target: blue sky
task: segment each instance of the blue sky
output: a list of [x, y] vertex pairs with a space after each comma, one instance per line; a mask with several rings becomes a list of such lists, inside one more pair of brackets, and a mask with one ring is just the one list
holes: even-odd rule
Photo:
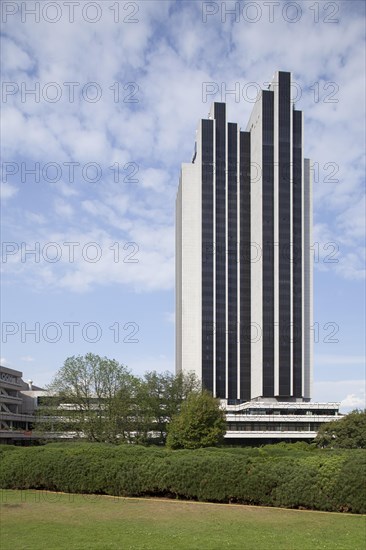
[[[342, 401], [342, 411], [362, 406], [365, 398], [365, 295], [365, 198], [364, 183], [365, 11], [363, 2], [208, 2], [147, 2], [80, 2], [72, 8], [63, 2], [39, 2], [39, 13], [31, 14], [37, 2], [2, 2], [2, 239], [2, 364], [22, 371], [38, 385], [46, 385], [68, 356], [92, 352], [118, 359], [139, 375], [148, 370], [174, 370], [174, 209], [181, 162], [190, 162], [198, 120], [207, 116], [211, 100], [227, 101], [228, 117], [246, 127], [256, 89], [265, 86], [276, 70], [293, 71], [297, 107], [305, 112], [305, 154], [315, 163], [314, 202], [314, 323], [314, 400]], [[204, 97], [207, 84], [218, 93]], [[224, 13], [238, 6], [236, 14]]]

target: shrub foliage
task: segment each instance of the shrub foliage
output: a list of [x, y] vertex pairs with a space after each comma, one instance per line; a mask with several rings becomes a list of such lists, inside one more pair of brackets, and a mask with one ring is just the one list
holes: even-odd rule
[[0, 487], [10, 489], [39, 489], [70, 492], [131, 496], [152, 495], [226, 503], [231, 502], [282, 507], [360, 513], [366, 513], [366, 499], [364, 481], [366, 467], [366, 456], [362, 450], [341, 450], [333, 451], [314, 449], [307, 450], [291, 449], [291, 445], [236, 449], [225, 448], [170, 451], [164, 448], [127, 445], [118, 446], [99, 443], [75, 443], [65, 444], [57, 443], [40, 447], [8, 448], [6, 452], [1, 452]]
[[185, 448], [190, 449], [194, 449], [202, 447], [210, 447], [222, 442], [226, 431], [226, 420], [225, 413], [220, 407], [220, 401], [216, 399], [207, 391], [199, 393], [191, 393], [182, 405], [180, 413], [174, 417], [168, 427], [167, 446], [173, 449]]
[[315, 440], [320, 447], [341, 448], [359, 448], [366, 449], [366, 411], [354, 410], [339, 420], [323, 424], [319, 430]]

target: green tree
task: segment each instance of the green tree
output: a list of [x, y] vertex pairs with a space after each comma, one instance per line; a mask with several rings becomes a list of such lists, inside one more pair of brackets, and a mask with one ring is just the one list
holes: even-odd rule
[[84, 356], [68, 357], [47, 389], [49, 394], [43, 398], [37, 413], [36, 431], [56, 436], [60, 433], [66, 433], [92, 441], [116, 443], [127, 441], [131, 443], [146, 444], [151, 442], [164, 444], [166, 439], [167, 425], [180, 410], [181, 404], [190, 392], [199, 388], [199, 383], [194, 374], [176, 376], [169, 372], [162, 373], [148, 372], [142, 378], [133, 376], [126, 366], [120, 364], [114, 360], [89, 353]]
[[186, 401], [182, 404], [180, 413], [174, 416], [168, 428], [167, 446], [173, 449], [183, 448], [192, 449], [204, 447], [214, 446], [222, 442], [226, 429], [226, 424], [225, 413], [220, 407], [220, 403], [218, 399], [213, 398], [209, 392], [203, 391], [202, 393], [192, 392], [188, 397]]
[[338, 420], [326, 423], [321, 426], [315, 439], [315, 441], [319, 447], [342, 448], [366, 448], [366, 411], [355, 410]]
[[166, 388], [165, 403], [165, 415], [168, 423], [171, 423], [173, 417], [180, 413], [181, 407], [184, 402], [192, 392], [199, 392], [201, 385], [199, 380], [193, 372], [185, 373], [186, 374], [181, 373], [171, 376], [170, 377]]
[[38, 411], [38, 419], [36, 423], [36, 430], [46, 432], [72, 432], [78, 437], [85, 438], [90, 441], [117, 442], [128, 438], [131, 427], [130, 418], [134, 402], [134, 395], [137, 382], [125, 365], [119, 363], [115, 360], [89, 353], [84, 356], [73, 356], [66, 359], [63, 366], [56, 374], [52, 382], [47, 388], [48, 394]]
[[193, 373], [173, 375], [171, 372], [158, 373], [153, 371], [151, 372], [146, 372], [143, 378], [140, 382], [136, 395], [135, 419], [136, 423], [135, 430], [136, 443], [143, 443], [152, 442], [163, 444], [166, 442], [167, 427], [175, 415], [179, 413], [182, 403], [192, 391], [197, 391], [200, 386], [198, 379]]

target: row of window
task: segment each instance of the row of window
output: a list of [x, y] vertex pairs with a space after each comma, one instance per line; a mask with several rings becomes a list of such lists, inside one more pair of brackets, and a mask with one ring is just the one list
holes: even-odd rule
[[[247, 409], [240, 411], [230, 412], [230, 414], [251, 415], [278, 415], [301, 416], [325, 416], [331, 416], [335, 415], [335, 410], [320, 410], [289, 409]], [[235, 403], [228, 403], [231, 404], [237, 404]]]
[[257, 431], [264, 432], [268, 431], [275, 432], [286, 432], [290, 431], [307, 432], [317, 432], [322, 423], [292, 423], [288, 422], [284, 423], [278, 422], [254, 422], [240, 423], [228, 422], [227, 425], [227, 431]]

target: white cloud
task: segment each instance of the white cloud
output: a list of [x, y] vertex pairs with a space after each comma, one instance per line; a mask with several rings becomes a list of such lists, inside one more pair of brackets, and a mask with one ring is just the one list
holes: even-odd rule
[[150, 168], [142, 171], [139, 176], [139, 180], [143, 187], [152, 189], [153, 191], [160, 192], [164, 191], [166, 189], [169, 182], [169, 174], [165, 171], [160, 169]]
[[[95, 222], [89, 217], [80, 221], [90, 228], [82, 232], [82, 227], [72, 225], [69, 230], [52, 231], [45, 239], [43, 226], [31, 224], [23, 238], [27, 245], [27, 250], [36, 248], [37, 254], [24, 256], [25, 247], [19, 245], [16, 254], [12, 254], [3, 265], [4, 273], [11, 277], [13, 283], [20, 278], [35, 289], [59, 288], [79, 292], [90, 291], [93, 287], [117, 284], [126, 284], [138, 292], [146, 292], [162, 289], [171, 290], [174, 283], [174, 232], [171, 226], [150, 226], [142, 222], [123, 233], [115, 231], [113, 226], [104, 231], [94, 226]], [[67, 205], [61, 205], [57, 213], [61, 218], [61, 227], [63, 227], [65, 214], [69, 213]], [[91, 212], [96, 214], [98, 209], [89, 205]], [[117, 215], [111, 210], [113, 216]], [[103, 208], [99, 213], [103, 214]]]
[[5, 182], [0, 183], [0, 194], [1, 200], [3, 200], [4, 201], [13, 197], [18, 193], [18, 188]]
[[45, 224], [47, 221], [46, 217], [42, 214], [33, 212], [26, 212], [26, 216], [27, 220], [31, 223], [41, 224]]
[[8, 66], [8, 69], [14, 72], [19, 71], [26, 71], [30, 69], [34, 66], [34, 62], [26, 51], [18, 46], [15, 42], [6, 37], [2, 42], [2, 57], [4, 65]]
[[363, 280], [366, 275], [365, 261], [366, 263], [366, 247], [353, 247], [353, 249], [345, 254], [342, 254], [339, 264], [337, 264], [336, 268], [336, 272], [346, 279], [353, 280]]
[[64, 218], [68, 219], [72, 217], [74, 213], [74, 211], [71, 205], [64, 200], [59, 198], [54, 201], [54, 209], [56, 214], [61, 217]]
[[[71, 185], [73, 184], [68, 184], [60, 180], [60, 181], [55, 182], [50, 184], [54, 189], [56, 193], [60, 193], [61, 196], [66, 197], [73, 197], [78, 196], [78, 191]], [[71, 180], [71, 175], [70, 178]]]
[[31, 356], [27, 355], [28, 356], [24, 356], [20, 357], [20, 360], [26, 362], [34, 362], [35, 359]]
[[354, 407], [353, 403], [358, 403], [354, 406], [364, 406], [365, 402], [365, 380], [363, 379], [354, 380], [320, 381], [314, 383], [313, 401], [318, 402], [341, 402], [341, 410], [345, 412], [347, 410]]
[[337, 221], [340, 229], [342, 233], [346, 233], [346, 236], [353, 240], [356, 239], [364, 239], [365, 229], [366, 196], [362, 196], [359, 200], [344, 211], [337, 217]]
[[359, 408], [365, 408], [366, 406], [365, 397], [360, 397], [354, 394], [349, 394], [342, 400], [341, 404], [341, 408], [350, 408], [354, 409]]

